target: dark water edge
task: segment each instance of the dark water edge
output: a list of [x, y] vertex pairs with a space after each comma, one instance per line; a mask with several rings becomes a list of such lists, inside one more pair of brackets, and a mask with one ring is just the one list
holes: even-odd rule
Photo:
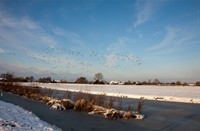
[[[147, 101], [146, 99], [144, 102], [143, 112], [147, 117], [143, 120], [114, 120], [106, 119], [101, 116], [95, 115], [89, 115], [83, 112], [76, 112], [72, 110], [60, 111], [50, 110], [48, 106], [43, 103], [35, 101], [13, 94], [7, 92], [3, 92], [3, 96], [0, 100], [18, 105], [25, 109], [34, 113], [41, 119], [49, 123], [50, 124], [55, 125], [65, 131], [101, 131], [114, 130], [119, 131], [142, 130], [196, 130], [200, 130], [200, 104], [175, 103], [171, 102]], [[138, 100], [136, 99], [122, 98], [123, 107], [130, 104], [134, 104], [134, 109], [137, 104]], [[66, 98], [66, 91], [53, 91], [52, 96], [55, 98]], [[71, 92], [71, 97], [78, 94], [75, 92]], [[109, 100], [109, 97], [105, 98]]]

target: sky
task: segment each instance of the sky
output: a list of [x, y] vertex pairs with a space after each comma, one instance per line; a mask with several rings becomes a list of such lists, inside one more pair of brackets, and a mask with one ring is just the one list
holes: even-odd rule
[[197, 0], [30, 0], [0, 0], [0, 73], [12, 72], [17, 76], [34, 76], [35, 78], [44, 77], [51, 77], [54, 79], [63, 79], [68, 81], [72, 81], [81, 76], [85, 77], [89, 80], [93, 80], [95, 73], [102, 72], [105, 81], [115, 80], [128, 81], [126, 80], [137, 81], [145, 81], [157, 79], [164, 82], [178, 81], [195, 82], [200, 80], [200, 2]]

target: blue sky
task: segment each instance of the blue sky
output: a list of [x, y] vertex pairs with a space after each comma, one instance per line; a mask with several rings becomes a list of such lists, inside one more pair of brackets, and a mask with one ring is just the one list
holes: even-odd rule
[[55, 79], [65, 79], [69, 81], [75, 80], [78, 77], [83, 76], [90, 80], [92, 80], [95, 73], [100, 72], [104, 75], [105, 80], [124, 80], [141, 81], [158, 78], [161, 81], [179, 81], [194, 82], [200, 80], [200, 53], [200, 18], [199, 20], [200, 12], [200, 2], [197, 0], [57, 0], [33, 0], [29, 1], [25, 0], [0, 0], [0, 72], [14, 72], [15, 75], [40, 77], [49, 76]]

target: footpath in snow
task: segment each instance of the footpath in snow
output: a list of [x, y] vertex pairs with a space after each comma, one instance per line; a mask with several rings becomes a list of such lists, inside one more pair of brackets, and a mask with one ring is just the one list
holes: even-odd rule
[[0, 131], [60, 131], [62, 130], [45, 122], [41, 120], [31, 112], [29, 112], [18, 106], [8, 103], [4, 102], [0, 100]]
[[82, 84], [68, 84], [48, 83], [22, 83], [23, 85], [32, 86], [38, 86], [44, 88], [59, 90], [78, 92], [80, 91], [89, 93], [94, 94], [100, 94], [104, 93], [109, 96], [124, 96], [130, 98], [138, 98], [138, 99], [142, 97], [145, 99], [151, 100], [168, 101], [174, 102], [195, 103], [200, 103], [200, 87], [198, 86], [154, 86], [148, 85], [150, 86], [138, 85], [102, 85]]

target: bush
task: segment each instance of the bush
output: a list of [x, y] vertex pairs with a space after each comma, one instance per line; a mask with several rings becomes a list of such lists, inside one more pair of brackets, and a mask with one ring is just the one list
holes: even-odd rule
[[83, 84], [87, 84], [88, 82], [88, 80], [84, 77], [81, 77], [77, 78], [78, 79], [74, 82], [76, 83]]
[[102, 81], [97, 80], [92, 84], [104, 84], [104, 82]]
[[200, 81], [199, 81], [195, 83], [196, 86], [200, 86]]

